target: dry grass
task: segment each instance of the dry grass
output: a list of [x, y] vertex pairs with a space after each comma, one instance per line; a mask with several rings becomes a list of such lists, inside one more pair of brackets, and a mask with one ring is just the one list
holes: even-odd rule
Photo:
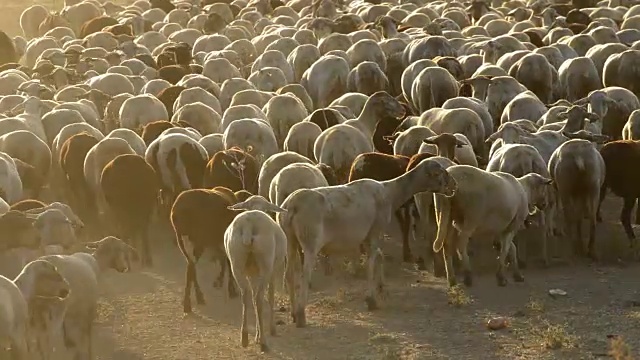
[[562, 325], [556, 324], [554, 325], [547, 322], [544, 327], [540, 332], [540, 337], [542, 338], [543, 344], [546, 348], [554, 350], [562, 348], [571, 348], [575, 346], [576, 342], [575, 336], [571, 335], [567, 332], [566, 325]]
[[472, 299], [467, 294], [460, 284], [455, 286], [447, 289], [448, 303], [456, 307], [461, 307], [472, 303]]
[[633, 360], [634, 358], [630, 346], [624, 341], [623, 337], [614, 337], [611, 341], [611, 349], [609, 355], [615, 360]]

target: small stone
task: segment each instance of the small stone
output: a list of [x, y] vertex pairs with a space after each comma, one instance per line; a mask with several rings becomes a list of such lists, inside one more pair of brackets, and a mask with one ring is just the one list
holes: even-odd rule
[[561, 289], [550, 289], [548, 293], [552, 298], [563, 297], [567, 295], [567, 292]]
[[487, 323], [487, 328], [491, 330], [500, 330], [505, 328], [508, 326], [508, 322], [506, 318], [502, 317], [491, 318]]

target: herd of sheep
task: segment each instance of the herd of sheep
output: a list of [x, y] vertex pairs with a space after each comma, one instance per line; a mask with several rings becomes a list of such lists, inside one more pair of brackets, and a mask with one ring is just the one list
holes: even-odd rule
[[[624, 200], [620, 219], [632, 253], [636, 248], [631, 216], [640, 188], [640, 26], [640, 2], [633, 0], [453, 0], [287, 0], [137, 0], [126, 6], [103, 0], [66, 0], [60, 12], [33, 4], [19, 17], [23, 34], [12, 38], [0, 30], [0, 350], [15, 359], [49, 359], [55, 353], [67, 353], [66, 359], [92, 359], [92, 326], [96, 317], [100, 274], [110, 268], [122, 273], [153, 264], [152, 228], [169, 223], [186, 264], [183, 311], [192, 312], [192, 292], [199, 306], [206, 302], [195, 271], [201, 257], [221, 264], [215, 283], [228, 298], [239, 296], [243, 304], [241, 344], [248, 347], [247, 308], [256, 307], [256, 343], [267, 352], [265, 323], [274, 335], [274, 290], [283, 284], [288, 295], [290, 314], [297, 327], [304, 327], [312, 273], [318, 264], [329, 274], [344, 256], [357, 263], [363, 255], [367, 277], [366, 306], [376, 310], [385, 291], [383, 237], [400, 228], [403, 261], [417, 263], [454, 286], [460, 276], [469, 287], [473, 282], [468, 246], [494, 247], [497, 254], [497, 285], [506, 286], [508, 269], [516, 283], [525, 281], [520, 266], [530, 259], [518, 234], [525, 228], [537, 230], [542, 259], [546, 264], [554, 254], [547, 242], [568, 239], [577, 255], [597, 260], [595, 229], [600, 219], [600, 206], [608, 189]], [[583, 219], [588, 222], [588, 237], [583, 235]]]

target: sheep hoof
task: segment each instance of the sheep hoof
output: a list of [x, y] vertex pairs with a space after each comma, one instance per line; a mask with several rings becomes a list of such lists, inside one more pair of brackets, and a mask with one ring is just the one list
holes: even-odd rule
[[413, 260], [412, 255], [410, 253], [406, 253], [404, 254], [403, 255], [403, 262], [411, 263]]
[[267, 344], [260, 344], [260, 346], [261, 352], [265, 352], [265, 353], [269, 351], [269, 348]]
[[302, 328], [306, 327], [306, 318], [305, 311], [303, 310], [298, 310], [296, 315], [295, 317], [296, 327], [298, 328]]
[[366, 304], [369, 311], [373, 311], [377, 309], [378, 308], [377, 303], [377, 302], [373, 296], [367, 296], [365, 299]]
[[184, 301], [183, 304], [183, 311], [185, 314], [189, 314], [192, 313], [192, 307], [190, 302], [188, 301]]
[[418, 270], [424, 271], [425, 269], [426, 271], [426, 267], [424, 259], [421, 257], [419, 257], [416, 261], [417, 266]]
[[247, 347], [249, 345], [248, 334], [249, 333], [242, 333], [241, 343], [242, 347]]
[[525, 280], [523, 275], [519, 273], [514, 273], [513, 278], [515, 282], [524, 282], [524, 280]]
[[472, 287], [473, 283], [473, 280], [472, 275], [470, 271], [465, 271], [464, 274], [464, 282], [465, 286], [470, 287]]
[[457, 281], [454, 276], [451, 276], [448, 281], [449, 285], [449, 287], [453, 287], [457, 286]]

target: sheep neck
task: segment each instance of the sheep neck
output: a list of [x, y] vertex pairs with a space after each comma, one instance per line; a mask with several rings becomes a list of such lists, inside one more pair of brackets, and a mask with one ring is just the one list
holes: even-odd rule
[[424, 180], [425, 176], [414, 169], [396, 178], [382, 182], [386, 190], [387, 198], [391, 203], [392, 209], [395, 212], [408, 201], [417, 193], [424, 192], [429, 190], [427, 184]]
[[361, 113], [356, 120], [366, 128], [370, 137], [372, 137], [375, 131], [376, 127], [381, 120], [384, 115], [384, 110], [381, 111], [379, 106], [377, 106], [376, 102], [369, 99], [365, 104], [363, 109]]

